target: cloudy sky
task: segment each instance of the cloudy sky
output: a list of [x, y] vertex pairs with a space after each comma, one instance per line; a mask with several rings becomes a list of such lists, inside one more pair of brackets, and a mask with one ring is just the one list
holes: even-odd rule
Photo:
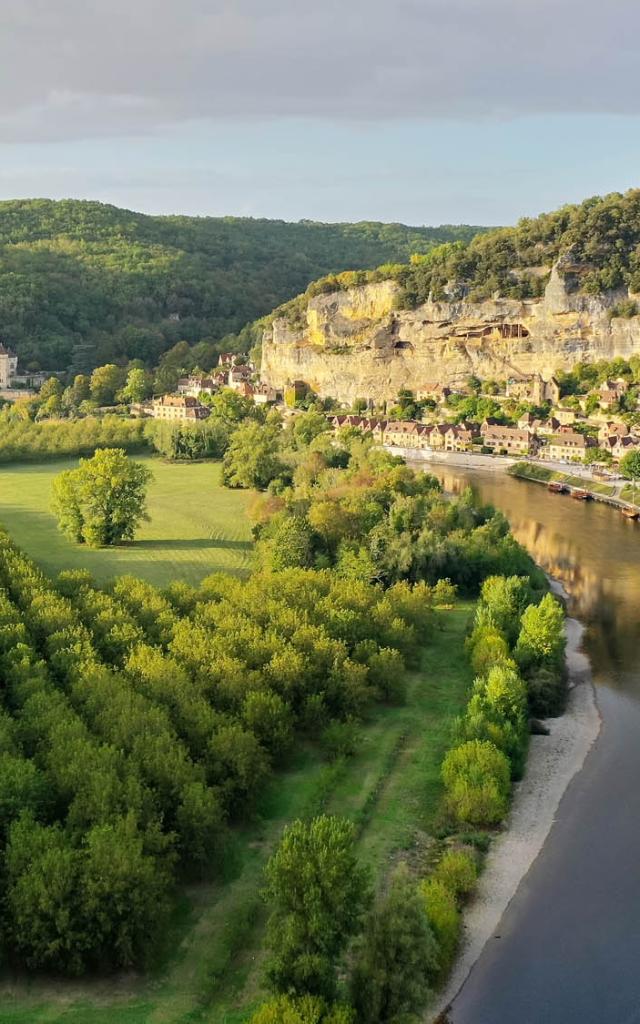
[[634, 0], [528, 0], [232, 0], [0, 0], [0, 196], [92, 197], [145, 211], [243, 215], [334, 220], [374, 219], [424, 223], [458, 222], [501, 223], [598, 192], [624, 189], [640, 183], [640, 4]]

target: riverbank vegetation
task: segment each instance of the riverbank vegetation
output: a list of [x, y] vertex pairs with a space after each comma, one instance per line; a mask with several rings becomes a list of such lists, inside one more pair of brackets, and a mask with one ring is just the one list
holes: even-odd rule
[[561, 483], [571, 487], [588, 490], [595, 493], [611, 497], [615, 491], [615, 485], [586, 477], [574, 475], [569, 472], [554, 470], [549, 467], [529, 462], [520, 462], [509, 466], [507, 472], [511, 475], [521, 479], [544, 483], [555, 482]]
[[[512, 780], [522, 777], [528, 742], [530, 714], [558, 714], [562, 708], [565, 686], [563, 610], [551, 594], [539, 595], [531, 578], [494, 576], [485, 579], [467, 647], [476, 678], [468, 705], [457, 721], [453, 742], [440, 767], [444, 790], [441, 802], [440, 841], [433, 846], [426, 860], [409, 870], [406, 861], [391, 874], [387, 889], [373, 899], [356, 858], [352, 830], [347, 822], [324, 818], [298, 823], [287, 832], [267, 868], [267, 877], [281, 881], [266, 891], [272, 902], [271, 922], [279, 938], [272, 944], [277, 968], [268, 975], [275, 999], [258, 1010], [252, 1024], [278, 1009], [297, 1019], [302, 998], [321, 998], [327, 1014], [348, 1012], [337, 978], [346, 972], [350, 979], [348, 990], [356, 1021], [366, 1024], [412, 1019], [423, 1008], [431, 990], [443, 982], [454, 960], [460, 936], [462, 910], [477, 881], [479, 854], [508, 811]], [[340, 885], [358, 892], [349, 902], [350, 915], [343, 921], [332, 904], [337, 887], [329, 883], [328, 870], [335, 860], [343, 864]], [[360, 931], [361, 937], [348, 958], [349, 937]], [[311, 914], [306, 900], [312, 899], [314, 928], [302, 927]], [[340, 853], [332, 857], [329, 845], [339, 841]], [[306, 848], [310, 842], [321, 844], [313, 854]], [[369, 916], [358, 926], [368, 902]]]
[[[490, 836], [507, 812], [511, 781], [523, 771], [529, 713], [547, 713], [560, 690], [557, 606], [545, 595], [545, 581], [495, 510], [477, 506], [469, 492], [449, 502], [435, 481], [347, 430], [336, 446], [328, 441], [322, 416], [310, 411], [284, 431], [261, 430], [265, 458], [247, 460], [251, 420], [237, 428], [222, 468], [229, 498], [245, 500], [248, 485], [265, 488], [253, 503], [257, 571], [247, 581], [216, 573], [194, 587], [176, 576], [160, 591], [133, 575], [101, 587], [88, 571], [68, 567], [50, 580], [3, 534], [0, 545], [0, 672], [5, 684], [6, 751], [14, 760], [5, 776], [5, 958], [11, 967], [82, 974], [132, 967], [157, 971], [154, 981], [142, 978], [104, 1020], [184, 1019], [194, 1013], [204, 1020], [243, 1019], [266, 997], [257, 1020], [309, 1014], [320, 1020], [397, 1021], [419, 1012], [429, 992], [443, 982], [457, 945], [462, 911]], [[50, 997], [31, 1003], [29, 1020], [65, 1020]], [[455, 595], [481, 596], [466, 649], [470, 608]], [[332, 860], [340, 861], [341, 888], [325, 877]], [[177, 899], [191, 908], [189, 922], [176, 916]], [[168, 473], [214, 469], [166, 465]], [[93, 1021], [102, 1019], [86, 985]], [[312, 900], [313, 929], [304, 926]]]

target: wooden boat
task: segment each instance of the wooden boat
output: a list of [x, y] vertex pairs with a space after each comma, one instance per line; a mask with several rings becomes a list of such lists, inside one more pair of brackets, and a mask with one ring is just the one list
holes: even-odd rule
[[621, 508], [622, 515], [629, 519], [633, 520], [637, 520], [640, 515], [640, 511], [632, 506], [625, 506]]
[[586, 490], [578, 488], [574, 488], [571, 492], [571, 497], [577, 500], [589, 500], [591, 497], [590, 493]]
[[548, 488], [549, 492], [562, 494], [567, 493], [568, 488], [562, 482], [552, 481], [548, 483]]

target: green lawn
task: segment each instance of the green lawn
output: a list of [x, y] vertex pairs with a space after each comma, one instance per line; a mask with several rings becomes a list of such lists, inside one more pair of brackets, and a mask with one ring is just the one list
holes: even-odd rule
[[51, 982], [40, 979], [0, 983], [0, 1024], [238, 1024], [264, 995], [261, 986], [262, 964], [261, 944], [266, 914], [259, 897], [265, 863], [286, 824], [294, 818], [324, 811], [347, 815], [358, 824], [361, 860], [369, 865], [374, 883], [379, 885], [399, 856], [406, 857], [418, 871], [425, 872], [441, 795], [440, 764], [450, 743], [453, 720], [465, 706], [472, 677], [462, 642], [473, 610], [471, 604], [462, 604], [440, 614], [440, 624], [425, 646], [421, 670], [410, 675], [407, 700], [402, 706], [373, 709], [371, 720], [364, 726], [357, 753], [345, 762], [327, 764], [312, 747], [298, 749], [295, 764], [275, 778], [260, 802], [254, 822], [236, 833], [224, 884], [195, 886], [185, 896], [167, 938], [167, 963], [150, 978], [123, 977], [105, 981]]
[[561, 482], [570, 486], [609, 496], [613, 494], [615, 489], [614, 485], [574, 475], [569, 472], [564, 472], [531, 463], [522, 463], [517, 465], [517, 472], [511, 473], [518, 478], [544, 482], [551, 481]]
[[250, 568], [252, 545], [246, 509], [251, 497], [249, 492], [227, 490], [220, 485], [221, 466], [213, 463], [169, 463], [157, 458], [142, 456], [136, 459], [152, 468], [154, 479], [147, 494], [151, 521], [142, 526], [134, 543], [111, 549], [93, 550], [75, 544], [61, 534], [49, 509], [52, 479], [64, 469], [77, 465], [77, 460], [0, 468], [0, 520], [20, 547], [40, 564], [47, 574], [54, 575], [64, 568], [85, 568], [92, 572], [99, 582], [124, 573], [131, 573], [162, 587], [177, 578], [194, 584], [216, 570], [245, 574]]

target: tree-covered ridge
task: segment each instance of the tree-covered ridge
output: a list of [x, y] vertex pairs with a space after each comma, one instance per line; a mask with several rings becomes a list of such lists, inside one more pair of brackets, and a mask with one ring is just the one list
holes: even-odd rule
[[[464, 297], [474, 302], [497, 294], [511, 298], [534, 298], [542, 295], [554, 261], [565, 256], [565, 269], [569, 271], [568, 284], [589, 294], [595, 294], [626, 286], [633, 292], [640, 291], [640, 189], [589, 198], [580, 204], [569, 205], [534, 218], [522, 218], [515, 227], [498, 228], [477, 234], [470, 240], [459, 238], [431, 248], [428, 253], [413, 253], [408, 264], [386, 264], [373, 269], [329, 275], [310, 284], [304, 293], [280, 307], [273, 315], [283, 316], [293, 323], [300, 321], [309, 300], [319, 294], [391, 279], [397, 281], [401, 287], [398, 303], [400, 308], [414, 308], [431, 298], [438, 300]], [[623, 302], [616, 309], [617, 315], [633, 315], [634, 306]]]
[[232, 218], [153, 217], [94, 202], [77, 201], [19, 200], [0, 203], [0, 330], [3, 341], [16, 349], [23, 364], [86, 371], [101, 363], [138, 358], [153, 366], [164, 351], [182, 339], [193, 343], [206, 339], [219, 341], [305, 289], [309, 282], [330, 272], [375, 266], [386, 261], [403, 261], [444, 242], [471, 238], [480, 228], [451, 226], [415, 228], [370, 222], [354, 224], [292, 223], [262, 219]]
[[542, 293], [551, 265], [560, 257], [566, 257], [568, 270], [578, 270], [575, 286], [592, 295], [626, 285], [633, 291], [640, 290], [640, 189], [625, 192], [593, 197], [578, 205], [569, 205], [534, 218], [524, 218], [514, 227], [497, 229], [475, 238], [467, 245], [462, 243], [446, 244], [433, 250], [423, 258], [417, 258], [397, 275], [404, 287], [404, 303], [409, 306], [425, 301], [430, 292], [437, 298], [443, 297], [445, 288], [451, 281], [461, 285], [472, 299], [486, 298], [497, 292], [504, 296], [519, 298], [534, 297]]

